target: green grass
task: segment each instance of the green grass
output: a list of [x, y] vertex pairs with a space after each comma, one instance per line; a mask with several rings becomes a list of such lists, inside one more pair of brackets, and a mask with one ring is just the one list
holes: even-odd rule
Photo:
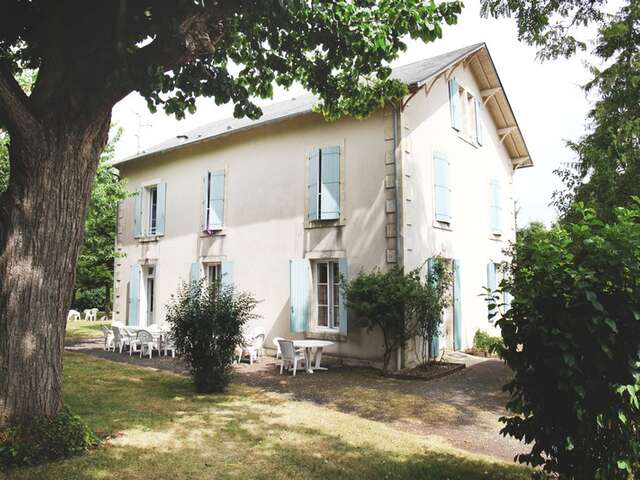
[[102, 326], [110, 326], [112, 322], [89, 321], [82, 320], [78, 321], [68, 321], [66, 331], [66, 340], [79, 340], [85, 338], [91, 338], [102, 337]]
[[145, 479], [158, 478], [175, 480], [208, 478], [223, 479], [394, 479], [462, 480], [483, 479], [501, 480], [531, 478], [529, 470], [443, 447], [424, 437], [402, 432], [382, 423], [339, 412], [310, 402], [293, 400], [286, 395], [266, 392], [250, 386], [233, 385], [225, 395], [200, 395], [193, 393], [189, 379], [177, 375], [98, 359], [79, 353], [67, 353], [65, 357], [64, 380], [66, 404], [106, 440], [104, 445], [86, 455], [44, 466], [13, 471], [8, 479]]

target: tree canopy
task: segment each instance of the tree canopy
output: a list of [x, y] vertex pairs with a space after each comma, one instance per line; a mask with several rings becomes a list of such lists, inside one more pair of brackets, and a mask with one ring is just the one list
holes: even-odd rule
[[[258, 117], [261, 113], [251, 97], [271, 97], [273, 84], [288, 87], [295, 81], [322, 97], [321, 110], [331, 118], [346, 113], [362, 117], [387, 99], [401, 95], [406, 87], [389, 79], [389, 64], [405, 46], [404, 35], [427, 42], [441, 37], [441, 23], [454, 23], [462, 5], [460, 1], [438, 3], [419, 0], [310, 2], [301, 0], [245, 0], [241, 1], [183, 0], [145, 0], [133, 2], [65, 2], [12, 0], [6, 5], [0, 23], [0, 57], [4, 68], [15, 72], [25, 67], [42, 69], [42, 79], [37, 82], [33, 95], [38, 98], [43, 82], [58, 82], [62, 90], [47, 102], [61, 101], [75, 89], [86, 91], [86, 85], [99, 85], [90, 102], [113, 102], [133, 90], [139, 90], [153, 112], [160, 107], [179, 118], [187, 111], [194, 111], [196, 97], [212, 97], [219, 104], [234, 102], [236, 116]], [[52, 77], [47, 74], [59, 56], [65, 56], [69, 71]]]

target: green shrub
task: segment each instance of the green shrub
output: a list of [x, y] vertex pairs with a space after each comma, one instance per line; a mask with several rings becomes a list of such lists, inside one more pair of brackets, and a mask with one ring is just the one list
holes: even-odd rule
[[473, 344], [475, 349], [488, 355], [499, 355], [504, 347], [504, 345], [501, 337], [497, 336], [492, 336], [482, 330], [478, 330], [474, 335]]
[[[451, 275], [446, 270], [443, 262], [434, 260], [424, 279], [421, 274], [423, 266], [406, 273], [400, 267], [394, 267], [385, 272], [377, 270], [367, 273], [363, 272], [343, 287], [348, 308], [354, 313], [362, 325], [369, 331], [379, 328], [383, 335], [384, 348], [383, 359], [383, 372], [387, 372], [393, 353], [403, 346], [417, 335], [423, 336], [429, 345], [432, 338], [438, 334], [442, 319], [442, 311], [447, 305], [444, 295], [451, 282]], [[428, 354], [431, 348], [427, 347], [422, 350]]]
[[32, 419], [27, 423], [9, 427], [0, 433], [0, 466], [4, 469], [35, 465], [80, 454], [97, 445], [100, 441], [79, 417], [74, 415], [65, 407], [56, 417], [41, 417]]
[[616, 221], [608, 225], [597, 219], [593, 210], [578, 206], [579, 220], [558, 225], [549, 230], [537, 224], [521, 232], [511, 254], [513, 259], [499, 292], [513, 294], [511, 305], [497, 322], [501, 329], [505, 346], [502, 356], [514, 372], [513, 380], [505, 387], [512, 395], [507, 407], [513, 415], [503, 419], [505, 425], [502, 432], [532, 444], [530, 453], [518, 456], [521, 462], [538, 465], [567, 479], [589, 479], [626, 480], [640, 476], [640, 246], [640, 201], [631, 209], [618, 209]]
[[171, 331], [177, 348], [182, 354], [182, 358], [188, 366], [197, 392], [204, 393], [223, 392], [230, 381], [235, 349], [243, 341], [242, 330], [246, 322], [258, 317], [254, 313], [257, 302], [253, 296], [247, 293], [236, 293], [233, 286], [223, 286], [219, 284], [207, 285], [202, 281], [183, 284], [168, 306], [166, 321], [171, 324]]

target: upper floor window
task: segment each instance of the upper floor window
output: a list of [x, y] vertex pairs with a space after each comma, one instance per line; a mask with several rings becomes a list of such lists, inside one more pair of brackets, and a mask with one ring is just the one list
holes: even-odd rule
[[225, 171], [222, 170], [207, 172], [204, 178], [204, 206], [202, 231], [214, 231], [222, 229], [224, 224], [225, 202]]
[[490, 199], [489, 204], [491, 233], [496, 236], [500, 236], [502, 233], [502, 218], [503, 214], [502, 209], [502, 195], [500, 182], [496, 179], [492, 179], [490, 182]]
[[341, 213], [341, 200], [340, 196], [341, 182], [340, 146], [329, 146], [313, 150], [309, 155], [309, 170], [308, 175], [309, 181], [307, 191], [308, 210], [307, 215], [309, 221], [330, 220], [340, 219]]
[[134, 218], [134, 237], [155, 236], [164, 235], [165, 227], [166, 183], [162, 182], [159, 182], [146, 185], [138, 189], [135, 197]]
[[455, 78], [451, 78], [448, 84], [452, 128], [456, 130], [464, 139], [478, 146], [482, 145], [482, 124], [481, 120], [482, 112], [482, 103], [477, 99], [467, 90], [459, 84]]
[[450, 226], [452, 220], [452, 216], [450, 170], [450, 165], [447, 156], [440, 152], [434, 152], [433, 156], [434, 170], [434, 213], [436, 222], [446, 227]]

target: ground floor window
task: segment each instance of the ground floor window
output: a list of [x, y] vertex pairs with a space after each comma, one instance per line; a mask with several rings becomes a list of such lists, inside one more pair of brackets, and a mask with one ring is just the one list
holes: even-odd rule
[[317, 326], [321, 328], [338, 329], [340, 316], [339, 308], [340, 288], [340, 275], [338, 262], [334, 260], [318, 261], [315, 265], [315, 273], [314, 277], [315, 281], [316, 299], [316, 310]]
[[145, 283], [146, 303], [147, 307], [146, 318], [146, 322], [147, 326], [153, 324], [155, 320], [155, 267], [146, 267]]
[[211, 263], [209, 264], [205, 264], [205, 270], [207, 283], [210, 284], [219, 283], [221, 279], [221, 263]]

